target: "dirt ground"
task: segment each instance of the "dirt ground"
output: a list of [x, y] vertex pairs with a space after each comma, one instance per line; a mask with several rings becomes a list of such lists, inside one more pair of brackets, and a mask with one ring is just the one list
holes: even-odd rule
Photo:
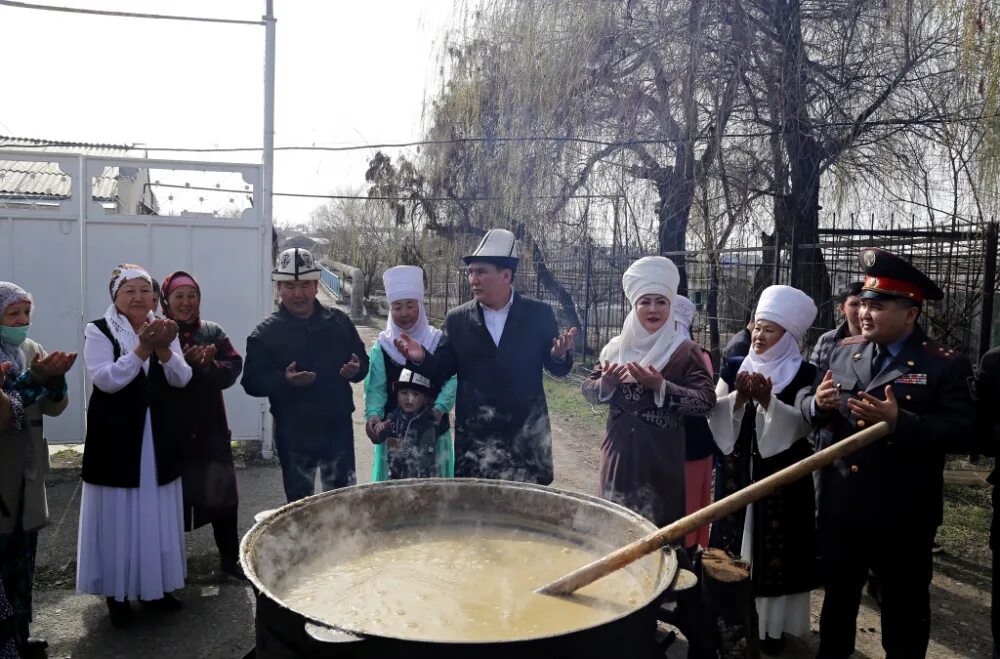
[[[137, 609], [135, 625], [125, 632], [110, 627], [103, 598], [75, 593], [76, 538], [80, 491], [78, 451], [55, 452], [49, 486], [52, 523], [40, 534], [33, 634], [49, 639], [49, 657], [73, 658], [241, 658], [253, 645], [253, 594], [247, 585], [217, 576], [217, 555], [209, 526], [188, 534], [188, 584], [179, 594], [186, 607], [176, 614]], [[989, 606], [990, 575], [985, 552], [967, 552], [968, 547], [944, 542], [947, 551], [936, 559], [936, 569], [931, 591], [933, 616], [930, 658], [990, 657]], [[576, 393], [575, 384], [547, 381], [553, 428], [553, 446], [557, 487], [596, 494], [599, 451], [603, 414], [588, 407]], [[237, 471], [240, 489], [240, 532], [252, 526], [254, 513], [284, 504], [278, 463], [252, 459], [253, 446]], [[867, 600], [859, 618], [858, 657], [884, 657], [880, 644], [878, 613]], [[818, 641], [817, 628], [822, 592], [815, 592], [812, 599], [812, 634], [802, 641], [794, 640], [783, 656], [793, 659], [814, 656]], [[370, 481], [371, 446], [363, 434], [360, 411], [355, 414], [355, 436], [359, 482]], [[683, 639], [670, 648], [669, 657], [685, 657]], [[370, 344], [379, 330], [360, 327], [363, 340]], [[356, 406], [361, 407], [361, 385], [355, 387]], [[969, 543], [968, 537], [955, 542]]]

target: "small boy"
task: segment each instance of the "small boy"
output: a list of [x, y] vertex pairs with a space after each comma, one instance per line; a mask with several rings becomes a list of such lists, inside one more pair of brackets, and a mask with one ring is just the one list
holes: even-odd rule
[[431, 382], [425, 377], [404, 368], [394, 386], [398, 405], [378, 427], [378, 443], [386, 442], [389, 475], [390, 479], [433, 477], [438, 476], [436, 451], [437, 441], [437, 422], [433, 413], [430, 396], [432, 391]]

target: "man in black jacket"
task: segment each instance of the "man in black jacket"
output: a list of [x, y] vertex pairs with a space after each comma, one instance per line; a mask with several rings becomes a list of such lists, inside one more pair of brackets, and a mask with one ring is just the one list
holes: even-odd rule
[[458, 377], [455, 452], [455, 476], [501, 479], [548, 484], [553, 480], [551, 433], [542, 379], [542, 368], [559, 377], [571, 371], [574, 328], [560, 334], [553, 311], [549, 305], [522, 296], [513, 290], [512, 283], [518, 260], [515, 239], [510, 231], [495, 229], [488, 232], [472, 256], [464, 257], [468, 278], [475, 299], [449, 311], [444, 325], [444, 336], [433, 355], [404, 333], [396, 345], [409, 360], [407, 367], [441, 384], [457, 373]]
[[281, 464], [284, 488], [289, 502], [313, 495], [317, 468], [324, 491], [352, 484], [355, 480], [355, 459], [351, 415], [354, 410], [351, 382], [360, 382], [366, 376], [369, 364], [366, 350], [354, 325], [344, 312], [323, 305], [316, 300], [320, 272], [308, 250], [294, 248], [281, 252], [272, 278], [277, 284], [280, 300], [279, 309], [259, 324], [248, 338], [242, 385], [250, 396], [268, 397], [275, 424], [275, 442]]
[[826, 467], [822, 472], [819, 518], [825, 596], [820, 621], [820, 659], [845, 658], [853, 653], [861, 592], [869, 568], [874, 568], [881, 582], [882, 643], [888, 657], [924, 657], [928, 646], [930, 623], [929, 587], [933, 572], [932, 543], [943, 514], [943, 470], [946, 450], [959, 444], [974, 431], [975, 410], [970, 391], [973, 368], [965, 356], [929, 339], [917, 322], [925, 299], [940, 300], [944, 294], [937, 285], [906, 261], [882, 249], [863, 250], [860, 259], [866, 275], [861, 294], [861, 335], [841, 339], [831, 353], [828, 370], [812, 395], [803, 401], [803, 412], [818, 426], [828, 425], [833, 444], [864, 428], [885, 420], [893, 433]]
[[[981, 426], [977, 434], [980, 444], [977, 448], [979, 453], [996, 458], [1000, 456], [1000, 347], [995, 347], [985, 353], [981, 359], [978, 379], [977, 396]], [[1000, 529], [997, 522], [996, 511], [1000, 501], [1000, 476], [995, 466], [988, 479], [992, 487], [992, 497], [993, 515], [991, 521], [989, 540], [992, 556], [991, 624], [994, 644], [993, 653], [994, 659], [1000, 659], [998, 644], [1000, 640], [1000, 613], [997, 609], [997, 585], [996, 575], [997, 555], [1000, 550]]]

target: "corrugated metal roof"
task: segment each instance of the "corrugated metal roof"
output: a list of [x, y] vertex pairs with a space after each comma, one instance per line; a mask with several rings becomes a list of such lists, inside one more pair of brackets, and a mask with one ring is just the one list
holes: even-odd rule
[[[68, 198], [70, 193], [70, 177], [61, 170], [57, 163], [34, 161], [0, 160], [0, 196], [11, 198], [23, 197], [30, 198]], [[108, 157], [127, 157], [132, 148], [126, 145], [120, 145], [54, 141], [0, 136], [0, 156], [6, 150], [22, 150], [34, 153], [75, 154]], [[118, 168], [106, 168], [95, 182], [93, 195], [96, 200], [109, 201], [116, 199]]]

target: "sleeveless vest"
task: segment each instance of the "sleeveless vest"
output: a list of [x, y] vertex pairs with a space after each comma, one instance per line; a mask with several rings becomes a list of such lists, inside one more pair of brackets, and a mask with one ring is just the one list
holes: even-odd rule
[[[94, 385], [88, 404], [86, 441], [82, 467], [83, 482], [112, 487], [135, 488], [139, 486], [141, 453], [147, 408], [150, 414], [158, 485], [168, 484], [181, 475], [181, 448], [185, 430], [185, 414], [183, 409], [184, 391], [168, 385], [162, 366], [155, 353], [150, 356], [148, 374], [141, 369], [132, 381], [116, 393], [106, 393]], [[115, 361], [122, 355], [121, 348], [111, 333], [106, 321], [102, 318], [92, 323], [112, 342]]]

